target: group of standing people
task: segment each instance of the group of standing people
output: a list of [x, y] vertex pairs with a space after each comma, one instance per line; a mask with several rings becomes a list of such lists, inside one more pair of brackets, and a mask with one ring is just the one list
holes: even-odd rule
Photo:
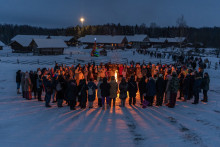
[[[45, 107], [51, 107], [50, 102], [57, 103], [57, 107], [63, 107], [64, 100], [69, 105], [71, 110], [75, 110], [77, 105], [84, 109], [86, 108], [88, 101], [88, 107], [93, 108], [94, 101], [98, 98], [98, 106], [103, 108], [103, 109], [111, 107], [116, 105], [116, 98], [119, 97], [121, 101], [120, 107], [125, 107], [125, 101], [129, 96], [129, 105], [136, 105], [136, 99], [138, 92], [140, 96], [140, 104], [144, 108], [149, 107], [154, 105], [161, 106], [164, 104], [170, 108], [174, 108], [176, 103], [176, 99], [180, 99], [184, 102], [193, 98], [194, 96], [194, 101], [192, 104], [199, 104], [199, 94], [203, 89], [203, 102], [207, 102], [208, 98], [207, 93], [209, 89], [209, 85], [210, 81], [208, 73], [204, 73], [204, 67], [199, 64], [200, 60], [196, 62], [199, 66], [198, 71], [190, 66], [192, 64], [184, 65], [181, 63], [177, 63], [170, 65], [153, 64], [149, 63], [148, 65], [132, 62], [132, 65], [120, 64], [102, 64], [97, 65], [93, 64], [87, 64], [83, 66], [78, 64], [75, 68], [73, 64], [71, 67], [55, 65], [55, 67], [48, 69], [44, 68], [42, 69], [38, 68], [36, 71], [24, 72], [20, 70], [16, 72], [17, 93], [22, 94], [25, 99], [32, 100], [32, 91], [35, 97], [38, 101], [42, 101], [42, 95], [45, 91]], [[19, 91], [21, 86], [22, 92]]]

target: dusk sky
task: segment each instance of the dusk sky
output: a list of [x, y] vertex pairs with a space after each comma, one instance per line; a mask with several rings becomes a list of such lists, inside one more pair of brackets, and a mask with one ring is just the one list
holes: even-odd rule
[[176, 25], [176, 21], [179, 16], [184, 15], [186, 21], [188, 26], [199, 27], [209, 26], [211, 27], [216, 26], [220, 26], [220, 0], [0, 0], [0, 24], [26, 24], [35, 26], [50, 27], [63, 27], [74, 26], [80, 24], [79, 19], [81, 16], [85, 17], [85, 25], [93, 25], [111, 23], [120, 23], [123, 25], [129, 24], [128, 25], [140, 24], [145, 23], [148, 27], [151, 22], [155, 22], [158, 26], [172, 26]]

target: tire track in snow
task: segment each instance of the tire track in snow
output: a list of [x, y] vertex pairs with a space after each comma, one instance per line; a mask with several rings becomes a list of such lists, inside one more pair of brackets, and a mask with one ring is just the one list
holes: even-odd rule
[[202, 139], [197, 133], [193, 132], [193, 131], [182, 124], [177, 121], [179, 120], [176, 120], [176, 119], [172, 117], [168, 117], [168, 120], [172, 125], [177, 127], [182, 134], [183, 132], [182, 138], [183, 136], [184, 141], [188, 141], [194, 144], [195, 145], [199, 145], [201, 147], [207, 147], [207, 145], [205, 145]]
[[133, 117], [129, 115], [131, 115], [129, 111], [128, 113], [128, 111], [125, 107], [126, 111], [125, 115], [126, 114], [124, 117], [127, 125], [129, 129], [129, 133], [132, 135], [133, 141], [135, 145], [141, 145], [146, 139], [147, 138], [143, 136], [140, 132], [141, 132], [139, 128], [137, 126], [137, 124], [136, 124], [134, 119], [131, 118]]

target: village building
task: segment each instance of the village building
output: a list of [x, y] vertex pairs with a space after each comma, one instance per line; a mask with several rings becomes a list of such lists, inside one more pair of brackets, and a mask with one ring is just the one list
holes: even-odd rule
[[168, 47], [180, 47], [180, 48], [186, 45], [186, 41], [187, 42], [185, 37], [177, 37], [173, 38], [167, 38], [166, 43], [165, 41], [165, 46]]
[[148, 48], [150, 44], [149, 41], [148, 35], [136, 35], [138, 34], [131, 36], [126, 36], [127, 39], [129, 44], [134, 48]]
[[33, 54], [36, 55], [62, 55], [64, 51], [64, 48], [67, 48], [67, 46], [63, 40], [61, 39], [33, 39], [30, 44], [29, 47], [33, 50]]
[[159, 48], [172, 47], [182, 47], [185, 43], [186, 45], [186, 38], [184, 37], [176, 37], [174, 38], [149, 38], [149, 42], [151, 47]]
[[128, 43], [128, 41], [126, 37], [125, 36], [121, 36], [117, 35], [118, 36], [104, 35], [87, 35], [84, 37], [80, 37], [78, 41], [82, 44], [84, 44], [88, 45], [88, 48], [92, 48], [94, 44], [95, 40], [97, 45], [98, 46], [102, 46], [103, 48], [110, 49], [122, 49], [126, 47]]

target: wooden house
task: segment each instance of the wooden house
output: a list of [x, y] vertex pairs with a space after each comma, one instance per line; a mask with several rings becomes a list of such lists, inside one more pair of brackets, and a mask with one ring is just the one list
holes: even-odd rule
[[129, 44], [134, 48], [145, 48], [149, 47], [150, 44], [149, 41], [148, 35], [136, 35], [138, 34], [131, 36], [126, 36], [127, 39]]

